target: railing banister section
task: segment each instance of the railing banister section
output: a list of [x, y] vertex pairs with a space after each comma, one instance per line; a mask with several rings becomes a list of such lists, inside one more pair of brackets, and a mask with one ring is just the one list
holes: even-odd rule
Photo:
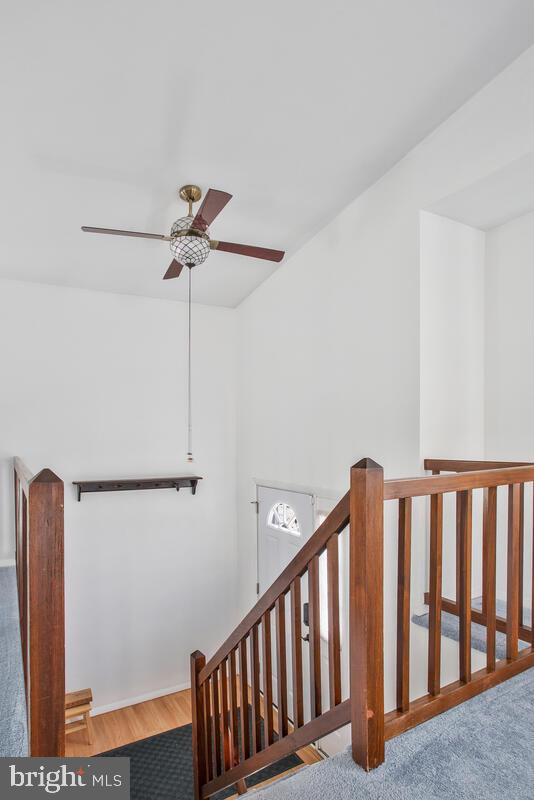
[[[338, 536], [349, 524], [349, 493], [348, 491], [279, 576], [207, 663], [203, 655], [197, 652], [191, 656], [191, 677], [193, 712], [193, 748], [195, 768], [195, 800], [202, 800], [222, 789], [235, 784], [239, 793], [245, 791], [245, 777], [308, 744], [334, 731], [350, 721], [350, 701], [341, 699], [340, 624]], [[321, 629], [320, 556], [326, 559], [328, 643], [328, 672], [321, 669], [322, 647]], [[304, 684], [305, 671], [302, 644], [302, 600], [307, 587], [309, 602], [309, 686]], [[329, 704], [322, 696], [323, 682], [329, 680]], [[305, 719], [305, 696], [309, 691], [310, 719]], [[292, 704], [288, 703], [290, 687], [292, 691]], [[249, 714], [253, 725], [249, 730]]]
[[[351, 722], [352, 759], [367, 771], [383, 763], [385, 741], [534, 666], [534, 633], [523, 618], [525, 555], [525, 484], [529, 484], [528, 504], [534, 495], [534, 462], [521, 462], [427, 459], [424, 466], [433, 475], [385, 481], [382, 467], [366, 457], [351, 468], [350, 489], [209, 661], [200, 652], [191, 656], [195, 800], [203, 800], [234, 784], [240, 794], [246, 790], [244, 778]], [[428, 694], [410, 699], [410, 655], [412, 543], [423, 553], [420, 525], [412, 527], [412, 519], [423, 519], [418, 510], [424, 509], [429, 528], [428, 592], [424, 596], [429, 608], [428, 657]], [[396, 707], [384, 714], [384, 507], [387, 502], [397, 505], [396, 672], [387, 677], [396, 680]], [[442, 611], [458, 616], [459, 628], [457, 680], [441, 685]], [[498, 509], [507, 501], [508, 514], [506, 560], [507, 616], [497, 616], [497, 557]], [[348, 657], [348, 697], [343, 697], [341, 652], [340, 572], [348, 543], [348, 597], [342, 593], [344, 613], [348, 601], [348, 627], [344, 652]], [[487, 667], [473, 672], [471, 661], [471, 622], [487, 627]], [[451, 548], [456, 548], [456, 599], [443, 598], [443, 564], [450, 561]], [[482, 559], [482, 608], [472, 607], [473, 555]], [[506, 658], [496, 660], [496, 631], [506, 634]], [[456, 501], [456, 525], [444, 510], [444, 497]], [[303, 648], [304, 601], [308, 603], [308, 646]], [[483, 500], [482, 541], [478, 535], [479, 519], [477, 499]], [[519, 640], [530, 644], [519, 648]]]
[[[432, 471], [432, 476], [403, 480], [385, 481], [384, 499], [392, 501], [413, 497], [430, 498], [430, 568], [429, 592], [425, 594], [425, 601], [429, 606], [429, 681], [428, 694], [409, 703], [407, 708], [386, 713], [385, 735], [388, 739], [534, 666], [533, 627], [527, 627], [522, 618], [523, 594], [525, 503], [525, 485], [534, 483], [534, 466], [532, 462], [471, 461], [442, 459], [426, 459], [425, 468]], [[448, 494], [456, 497], [456, 538], [453, 531], [447, 531], [447, 541], [456, 546], [456, 598], [452, 600], [442, 597], [443, 497]], [[459, 628], [458, 654], [459, 658], [458, 679], [442, 687], [440, 679], [441, 610], [458, 616]], [[496, 549], [497, 505], [507, 506], [506, 590], [507, 598], [505, 617], [496, 616]], [[482, 489], [483, 500], [481, 556], [482, 560], [482, 609], [473, 607], [471, 582], [473, 549], [473, 492]], [[487, 628], [486, 668], [474, 672], [471, 668], [471, 621]], [[506, 634], [506, 657], [497, 662], [495, 641], [496, 631]], [[518, 639], [531, 643], [530, 647], [518, 648]], [[498, 496], [498, 486], [505, 490]]]
[[370, 459], [363, 459], [351, 469], [349, 571], [350, 575], [349, 610], [350, 645], [350, 688], [353, 759], [367, 771], [384, 762], [384, 677], [383, 644], [383, 503], [384, 483], [383, 468]]

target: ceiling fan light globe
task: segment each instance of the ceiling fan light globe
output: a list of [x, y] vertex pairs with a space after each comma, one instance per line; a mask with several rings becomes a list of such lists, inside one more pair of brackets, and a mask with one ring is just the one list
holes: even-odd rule
[[194, 218], [191, 215], [177, 219], [172, 226], [170, 235], [171, 239], [170, 244], [170, 249], [173, 256], [177, 261], [190, 267], [197, 266], [203, 263], [207, 258], [210, 252], [209, 232], [205, 230], [205, 236], [191, 236], [183, 235], [183, 232], [190, 229]]

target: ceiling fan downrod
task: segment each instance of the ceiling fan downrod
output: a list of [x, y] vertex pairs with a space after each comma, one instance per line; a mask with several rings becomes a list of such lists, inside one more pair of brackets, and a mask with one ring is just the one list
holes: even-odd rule
[[191, 184], [186, 184], [179, 189], [179, 197], [188, 204], [188, 216], [193, 216], [193, 204], [199, 201], [202, 196], [202, 191], [198, 186]]
[[192, 441], [192, 372], [191, 368], [192, 354], [192, 268], [189, 266], [188, 297], [188, 387], [187, 410], [187, 460], [189, 463], [193, 462]]

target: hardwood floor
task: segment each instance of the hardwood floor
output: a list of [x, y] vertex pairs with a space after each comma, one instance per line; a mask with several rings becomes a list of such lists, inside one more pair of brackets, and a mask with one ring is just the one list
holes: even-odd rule
[[[92, 745], [88, 744], [85, 732], [81, 731], [70, 734], [66, 739], [66, 756], [78, 756], [85, 757], [99, 754], [126, 744], [164, 732], [191, 723], [191, 711], [190, 690], [185, 690], [180, 692], [96, 716], [92, 717], [93, 741]], [[308, 746], [296, 752], [305, 764], [311, 764], [323, 758], [314, 747]], [[288, 771], [293, 772], [301, 767]]]
[[191, 723], [190, 689], [96, 716], [92, 717], [93, 745], [87, 744], [87, 738], [84, 732], [71, 733], [66, 740], [66, 756], [92, 756], [124, 745], [142, 739]]

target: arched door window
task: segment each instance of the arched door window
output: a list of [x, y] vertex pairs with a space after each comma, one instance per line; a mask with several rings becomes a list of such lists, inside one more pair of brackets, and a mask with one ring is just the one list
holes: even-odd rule
[[301, 535], [300, 527], [295, 512], [291, 506], [283, 502], [278, 502], [271, 509], [268, 516], [267, 523], [269, 527], [286, 532], [297, 537]]

